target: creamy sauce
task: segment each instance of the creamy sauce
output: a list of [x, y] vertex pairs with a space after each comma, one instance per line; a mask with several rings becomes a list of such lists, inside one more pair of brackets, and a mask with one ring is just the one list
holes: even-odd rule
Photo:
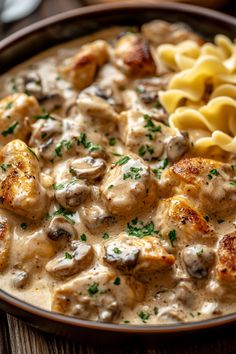
[[192, 132], [188, 135], [171, 129], [168, 124], [168, 116], [158, 101], [158, 91], [165, 90], [172, 73], [162, 65], [154, 53], [160, 43], [175, 43], [189, 37], [199, 41], [198, 36], [184, 29], [167, 27], [166, 38], [162, 32], [162, 25], [157, 23], [142, 28], [142, 35], [123, 28], [109, 29], [49, 50], [6, 73], [0, 80], [0, 116], [1, 128], [0, 143], [2, 147], [0, 154], [0, 287], [16, 297], [39, 307], [83, 318], [106, 322], [140, 324], [152, 324], [200, 320], [236, 311], [234, 291], [236, 268], [236, 248], [226, 240], [235, 238], [236, 219], [232, 212], [236, 204], [234, 156], [228, 154], [195, 156], [193, 143], [203, 132]]

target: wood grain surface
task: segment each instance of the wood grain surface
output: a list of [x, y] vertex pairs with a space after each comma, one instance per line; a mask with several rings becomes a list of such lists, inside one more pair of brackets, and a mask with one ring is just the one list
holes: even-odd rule
[[[157, 337], [154, 345], [150, 344], [147, 340], [139, 341], [139, 343], [134, 343], [128, 346], [124, 342], [121, 348], [119, 343], [114, 343], [114, 347], [99, 347], [94, 343], [86, 345], [79, 342], [51, 335], [30, 327], [25, 324], [21, 321], [0, 311], [0, 354], [96, 354], [137, 354], [139, 353], [158, 354], [231, 354], [236, 353], [236, 333], [235, 335], [236, 326], [230, 330], [225, 329], [212, 335], [207, 334], [203, 337], [199, 335], [192, 338], [176, 340], [171, 338], [165, 342], [159, 343]], [[73, 0], [44, 0], [39, 8], [33, 14], [18, 22], [3, 26], [0, 38], [4, 37], [17, 30], [41, 19], [57, 13], [76, 8], [83, 5], [85, 1]], [[233, 0], [222, 10], [236, 16], [236, 1]]]

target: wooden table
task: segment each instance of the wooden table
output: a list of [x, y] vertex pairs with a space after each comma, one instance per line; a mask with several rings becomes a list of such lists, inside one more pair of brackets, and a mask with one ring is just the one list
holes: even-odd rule
[[[140, 345], [135, 343], [130, 347], [126, 346], [122, 348], [118, 345], [113, 348], [108, 347], [98, 348], [95, 343], [87, 345], [82, 344], [78, 341], [74, 341], [63, 338], [59, 338], [49, 334], [41, 332], [28, 326], [19, 320], [0, 311], [0, 354], [96, 354], [102, 353], [133, 354], [143, 353], [156, 354], [230, 354], [236, 353], [236, 336], [234, 330], [223, 330], [215, 335], [203, 338], [199, 336], [187, 339], [182, 339], [178, 341], [171, 339], [166, 343], [158, 343], [157, 339], [155, 345], [149, 343], [145, 339]], [[3, 34], [6, 36], [27, 25], [54, 14], [82, 6], [82, 2], [78, 0], [44, 0], [38, 10], [21, 21], [3, 27]], [[236, 15], [236, 1], [232, 0], [222, 11]]]

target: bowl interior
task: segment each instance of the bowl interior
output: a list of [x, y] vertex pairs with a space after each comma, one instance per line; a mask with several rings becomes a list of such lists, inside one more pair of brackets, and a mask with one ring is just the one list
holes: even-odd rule
[[[224, 34], [231, 38], [236, 37], [236, 22], [234, 18], [209, 10], [187, 5], [169, 4], [162, 4], [156, 5], [152, 4], [140, 5], [127, 4], [123, 5], [113, 5], [109, 6], [97, 6], [75, 10], [49, 18], [20, 31], [3, 40], [0, 44], [0, 74], [46, 49], [69, 40], [91, 33], [103, 28], [116, 25], [137, 26], [154, 19], [162, 19], [171, 22], [183, 22], [189, 25], [193, 30], [202, 35], [205, 39], [210, 40], [218, 33]], [[218, 319], [180, 325], [160, 326], [153, 327], [141, 326], [135, 329], [134, 326], [123, 326], [99, 324], [68, 317], [42, 310], [16, 299], [0, 290], [1, 307], [10, 312], [16, 315], [25, 317], [27, 321], [36, 326], [51, 332], [59, 331], [64, 334], [63, 329], [66, 325], [76, 337], [76, 331], [78, 327], [85, 328], [92, 330], [99, 330], [140, 334], [149, 333], [165, 333], [197, 330], [217, 326], [235, 321], [236, 315], [228, 315]], [[55, 323], [48, 326], [48, 320]], [[41, 325], [37, 322], [41, 317]]]

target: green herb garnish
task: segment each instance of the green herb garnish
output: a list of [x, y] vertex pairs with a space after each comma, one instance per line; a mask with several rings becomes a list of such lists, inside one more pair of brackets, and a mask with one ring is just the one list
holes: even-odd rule
[[109, 144], [110, 146], [114, 146], [116, 143], [116, 138], [112, 137], [114, 138], [110, 138], [109, 140]]
[[104, 241], [105, 240], [109, 239], [109, 234], [108, 233], [104, 233], [103, 236]]
[[123, 175], [123, 179], [125, 180], [131, 178], [129, 179], [133, 179], [136, 180], [141, 178], [141, 174], [140, 173], [143, 169], [141, 168], [131, 167], [128, 173], [126, 173]]
[[138, 313], [138, 315], [143, 322], [146, 323], [147, 319], [148, 320], [150, 316], [151, 315], [146, 312], [142, 311]]
[[88, 293], [92, 296], [96, 294], [98, 291], [98, 283], [93, 283], [88, 289]]
[[2, 131], [2, 132], [1, 134], [5, 137], [9, 135], [14, 133], [14, 131], [19, 124], [19, 122], [16, 122], [14, 123], [7, 128], [6, 130]]
[[130, 157], [128, 156], [123, 156], [122, 158], [118, 160], [115, 164], [116, 166], [120, 166], [126, 164], [130, 159]]
[[58, 157], [62, 157], [62, 152], [63, 148], [66, 148], [68, 150], [72, 148], [72, 142], [67, 140], [62, 140], [61, 142], [56, 145], [55, 152]]
[[119, 248], [115, 247], [113, 250], [113, 252], [117, 254], [121, 254], [122, 252]]
[[138, 222], [138, 221], [137, 217], [136, 219], [132, 220], [130, 224], [129, 222], [127, 226], [127, 231], [129, 236], [133, 236], [135, 237], [142, 238], [146, 236], [151, 236], [155, 234], [157, 235], [159, 232], [159, 230], [155, 230], [154, 224], [155, 223], [151, 222], [145, 225], [143, 222]]
[[11, 109], [13, 105], [13, 102], [9, 102], [5, 105], [4, 109], [7, 110]]
[[82, 241], [86, 242], [87, 241], [87, 237], [86, 234], [83, 233], [83, 235], [82, 233], [80, 237]]
[[70, 253], [66, 252], [65, 251], [64, 258], [67, 259], [73, 259], [73, 257]]
[[13, 164], [1, 164], [0, 167], [5, 173], [9, 167], [10, 168], [12, 165]]
[[219, 176], [220, 174], [217, 169], [214, 169], [210, 170], [210, 171], [208, 175], [208, 179], [211, 179], [215, 176]]
[[152, 171], [154, 172], [158, 179], [159, 180], [161, 179], [161, 175], [162, 175], [164, 169], [168, 166], [169, 162], [167, 158], [163, 160], [162, 160], [159, 165], [158, 168], [154, 168]]
[[81, 132], [80, 137], [77, 141], [77, 145], [83, 145], [84, 148], [89, 150], [91, 152], [99, 150], [101, 147], [98, 145], [96, 145], [91, 142], [87, 140], [87, 136], [86, 133], [82, 133]]
[[174, 245], [173, 244], [177, 237], [176, 236], [176, 231], [174, 230], [170, 230], [168, 234], [169, 239], [172, 247], [174, 247]]
[[72, 219], [70, 218], [73, 217], [75, 213], [72, 212], [65, 209], [65, 208], [62, 207], [60, 208], [53, 213], [53, 216], [60, 215], [61, 215], [68, 221], [73, 224], [76, 222]]
[[113, 283], [115, 285], [120, 285], [121, 281], [119, 277], [116, 277]]

